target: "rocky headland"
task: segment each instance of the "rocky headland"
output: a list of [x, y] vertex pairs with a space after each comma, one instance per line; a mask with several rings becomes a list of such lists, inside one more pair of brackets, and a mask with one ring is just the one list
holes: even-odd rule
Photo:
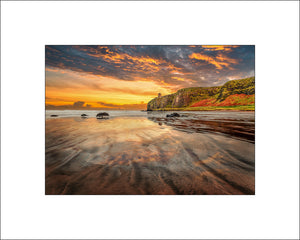
[[147, 107], [147, 111], [164, 110], [236, 110], [254, 110], [255, 102], [255, 77], [251, 77], [243, 79], [228, 81], [224, 85], [215, 87], [196, 87], [180, 89], [175, 93], [169, 95], [161, 96], [160, 94], [155, 98], [148, 102]]

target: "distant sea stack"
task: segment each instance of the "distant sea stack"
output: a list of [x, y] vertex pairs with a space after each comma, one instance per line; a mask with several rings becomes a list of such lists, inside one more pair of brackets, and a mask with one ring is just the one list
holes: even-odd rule
[[223, 86], [211, 87], [196, 87], [180, 89], [175, 93], [169, 95], [163, 96], [159, 93], [157, 97], [148, 102], [147, 107], [147, 111], [160, 110], [171, 110], [175, 108], [185, 110], [201, 110], [202, 107], [204, 110], [208, 107], [220, 108], [223, 107], [223, 108], [231, 106], [253, 106], [254, 111], [255, 85], [255, 77], [251, 77], [243, 79], [228, 81]]

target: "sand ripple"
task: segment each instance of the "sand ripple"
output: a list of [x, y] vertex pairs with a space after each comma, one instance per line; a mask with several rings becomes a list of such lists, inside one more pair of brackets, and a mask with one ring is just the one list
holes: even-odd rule
[[[148, 119], [144, 117], [121, 117], [105, 120], [72, 118], [56, 119], [50, 119], [46, 121], [46, 194], [254, 194], [254, 141], [247, 135], [230, 136], [226, 133], [231, 131], [228, 125], [225, 132], [219, 131], [199, 131], [202, 122], [187, 123], [186, 120], [179, 120], [174, 124], [168, 124], [161, 119]], [[184, 129], [177, 126], [189, 125]], [[192, 128], [199, 129], [191, 132]], [[246, 129], [239, 129], [244, 133]]]

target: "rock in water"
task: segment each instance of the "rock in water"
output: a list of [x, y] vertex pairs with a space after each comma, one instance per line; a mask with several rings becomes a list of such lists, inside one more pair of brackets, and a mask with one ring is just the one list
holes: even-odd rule
[[167, 114], [166, 117], [179, 117], [181, 116], [177, 113], [173, 113], [171, 114]]
[[101, 112], [97, 114], [96, 117], [98, 119], [108, 118], [109, 116], [109, 114], [105, 112]]
[[85, 114], [81, 114], [81, 117], [87, 117], [89, 115]]
[[50, 117], [58, 117], [58, 115], [50, 115]]

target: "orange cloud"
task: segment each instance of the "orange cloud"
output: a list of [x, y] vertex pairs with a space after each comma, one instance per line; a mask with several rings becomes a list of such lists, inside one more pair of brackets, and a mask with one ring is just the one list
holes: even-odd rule
[[115, 52], [110, 51], [110, 49], [106, 46], [99, 46], [95, 49], [96, 48], [86, 48], [83, 46], [73, 46], [74, 48], [80, 50], [78, 51], [83, 51], [88, 55], [94, 57], [102, 57], [108, 54], [112, 54]]
[[115, 63], [127, 63], [131, 65], [126, 67], [124, 70], [131, 71], [133, 70], [138, 71], [145, 71], [158, 72], [160, 69], [159, 65], [167, 63], [165, 61], [148, 57], [137, 57], [126, 54], [112, 53], [111, 54], [107, 54], [103, 56], [103, 60], [104, 59], [111, 61]]
[[216, 56], [216, 59], [223, 62], [227, 62], [233, 64], [237, 64], [238, 62], [238, 60], [237, 59], [233, 59], [226, 56], [222, 54], [218, 54], [220, 55]]
[[175, 70], [179, 71], [181, 69], [161, 59], [157, 59], [145, 56], [141, 56], [141, 57], [134, 56], [124, 53], [121, 54], [110, 50], [108, 47], [102, 46], [104, 47], [98, 47], [97, 49], [93, 49], [92, 52], [87, 52], [87, 50], [85, 50], [89, 56], [102, 58], [103, 60], [117, 64], [121, 64], [123, 63], [125, 67], [119, 66], [115, 66], [126, 71], [127, 71], [146, 72], [144, 71], [153, 72], [157, 72], [161, 70], [161, 66], [167, 67], [170, 70]]
[[227, 67], [231, 69], [233, 68], [229, 66], [232, 64], [235, 64], [239, 62], [235, 59], [230, 58], [225, 56], [226, 55], [219, 54], [218, 56], [214, 57], [209, 56], [204, 54], [198, 53], [194, 53], [188, 56], [190, 57], [188, 58], [193, 59], [202, 60], [207, 62], [210, 64], [211, 64], [215, 65], [217, 69], [222, 69], [223, 67]]
[[232, 49], [237, 47], [239, 46], [229, 45], [202, 45], [202, 49], [203, 48], [208, 51], [232, 51]]
[[167, 67], [170, 72], [170, 73], [177, 74], [184, 74], [180, 71], [182, 71], [182, 68], [177, 67], [171, 64], [168, 64]]
[[45, 71], [48, 72], [58, 72], [63, 73], [65, 72], [61, 69], [57, 68], [52, 68], [46, 67]]
[[185, 81], [185, 79], [180, 77], [174, 77], [174, 76], [171, 78], [179, 81]]

